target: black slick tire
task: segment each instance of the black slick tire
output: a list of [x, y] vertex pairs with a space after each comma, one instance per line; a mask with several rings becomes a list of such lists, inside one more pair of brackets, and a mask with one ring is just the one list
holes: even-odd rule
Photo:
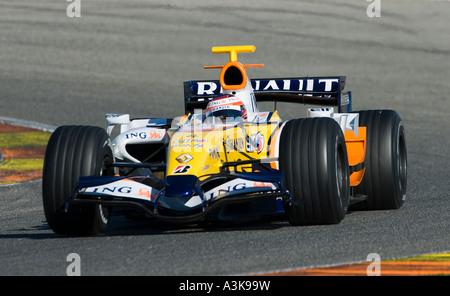
[[404, 127], [400, 116], [394, 110], [368, 110], [358, 112], [360, 116], [359, 123], [360, 126], [366, 126], [367, 141], [366, 148], [366, 155], [364, 163], [365, 171], [363, 178], [360, 184], [353, 189], [355, 194], [367, 195], [367, 200], [353, 205], [351, 209], [374, 210], [399, 209], [403, 204], [406, 196], [407, 174], [407, 153]]
[[282, 131], [280, 140], [279, 165], [284, 174], [285, 185], [292, 197], [292, 203], [284, 202], [284, 209], [290, 224], [298, 225], [337, 224], [343, 219], [348, 209], [350, 192], [348, 159], [344, 135], [336, 121], [330, 118], [307, 118], [291, 120], [287, 122]]
[[72, 205], [67, 208], [67, 201], [73, 197], [75, 187], [80, 176], [103, 175], [113, 175], [113, 169], [107, 165], [113, 163], [113, 155], [109, 143], [109, 137], [104, 129], [98, 127], [84, 126], [61, 126], [54, 131], [49, 140], [46, 150], [44, 161], [42, 191], [44, 212], [48, 223], [53, 231], [60, 234], [79, 235], [91, 235], [100, 234], [106, 227], [108, 220], [108, 210], [100, 205]]

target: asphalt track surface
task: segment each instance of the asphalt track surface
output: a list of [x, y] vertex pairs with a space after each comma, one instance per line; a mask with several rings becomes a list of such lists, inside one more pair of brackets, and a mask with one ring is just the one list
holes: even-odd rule
[[[226, 57], [210, 54], [212, 46], [256, 44], [255, 54], [240, 54], [243, 63], [265, 63], [265, 68], [248, 69], [251, 77], [285, 77], [313, 75], [347, 75], [347, 86], [353, 93], [354, 109], [395, 109], [404, 120], [408, 150], [408, 181], [407, 200], [401, 209], [390, 211], [350, 212], [339, 225], [325, 226], [294, 227], [283, 221], [246, 224], [235, 227], [206, 228], [195, 226], [182, 227], [113, 218], [103, 236], [70, 238], [55, 235], [46, 224], [41, 201], [41, 180], [0, 187], [0, 275], [66, 275], [68, 253], [80, 254], [82, 275], [245, 275], [365, 261], [369, 253], [378, 253], [383, 260], [427, 253], [450, 251], [450, 152], [450, 104], [449, 100], [450, 36], [448, 21], [450, 1], [381, 1], [381, 17], [371, 18], [365, 13], [370, 2], [362, 1], [180, 1], [99, 1], [81, 0], [81, 18], [68, 18], [66, 9], [70, 1], [4, 1], [0, 3], [0, 116], [29, 120], [49, 125], [79, 124], [105, 126], [105, 113], [130, 113], [132, 117], [175, 117], [183, 112], [183, 80], [218, 78], [219, 70], [204, 70], [202, 66], [226, 63]], [[306, 116], [304, 107], [280, 104], [278, 113], [286, 119]]]

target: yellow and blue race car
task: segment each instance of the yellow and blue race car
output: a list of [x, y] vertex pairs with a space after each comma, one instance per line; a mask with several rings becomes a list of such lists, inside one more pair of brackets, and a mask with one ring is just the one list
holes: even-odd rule
[[[177, 118], [130, 119], [129, 114], [106, 114], [107, 129], [90, 126], [62, 126], [56, 129], [49, 140], [44, 160], [43, 179], [43, 205], [48, 224], [58, 234], [99, 234], [104, 230], [111, 215], [139, 216], [178, 223], [226, 221], [233, 222], [275, 217], [284, 218], [294, 225], [336, 224], [342, 220], [350, 207], [366, 209], [398, 209], [405, 200], [407, 177], [407, 157], [404, 126], [398, 114], [391, 110], [372, 110], [355, 112], [351, 110], [352, 99], [350, 91], [344, 91], [345, 76], [249, 79], [245, 68], [264, 66], [260, 64], [243, 64], [237, 60], [238, 53], [255, 52], [255, 46], [212, 47], [212, 53], [224, 53], [229, 55], [229, 61], [224, 65], [204, 67], [221, 69], [219, 80], [184, 81], [185, 113]], [[282, 120], [276, 109], [276, 102], [286, 102], [317, 105], [307, 110], [306, 118]], [[274, 111], [259, 111], [257, 102], [274, 101]]]

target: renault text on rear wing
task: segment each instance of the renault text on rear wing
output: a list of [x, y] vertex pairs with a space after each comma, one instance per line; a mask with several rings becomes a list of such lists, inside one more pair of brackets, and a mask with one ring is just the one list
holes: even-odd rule
[[[331, 106], [338, 106], [338, 112], [351, 112], [351, 91], [344, 92], [345, 82], [345, 76], [332, 76], [330, 77], [311, 77], [289, 78], [265, 79], [254, 79], [250, 80], [255, 95], [256, 101], [266, 101], [285, 102]], [[186, 114], [197, 108], [204, 109], [211, 98], [218, 96], [224, 92], [218, 80], [197, 80], [184, 82], [185, 110]]]

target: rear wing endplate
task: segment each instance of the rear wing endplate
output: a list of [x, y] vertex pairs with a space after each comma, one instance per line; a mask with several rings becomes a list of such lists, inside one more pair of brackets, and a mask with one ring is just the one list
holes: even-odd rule
[[[338, 106], [338, 113], [345, 113], [351, 111], [351, 91], [344, 92], [346, 76], [329, 76], [327, 77], [311, 77], [289, 78], [265, 79], [254, 79], [250, 80], [254, 91], [256, 102], [264, 101], [285, 102], [329, 106]], [[218, 80], [198, 80], [194, 81], [184, 81], [185, 114], [193, 113], [194, 109], [205, 109], [207, 104], [211, 99], [220, 95], [224, 92]]]

